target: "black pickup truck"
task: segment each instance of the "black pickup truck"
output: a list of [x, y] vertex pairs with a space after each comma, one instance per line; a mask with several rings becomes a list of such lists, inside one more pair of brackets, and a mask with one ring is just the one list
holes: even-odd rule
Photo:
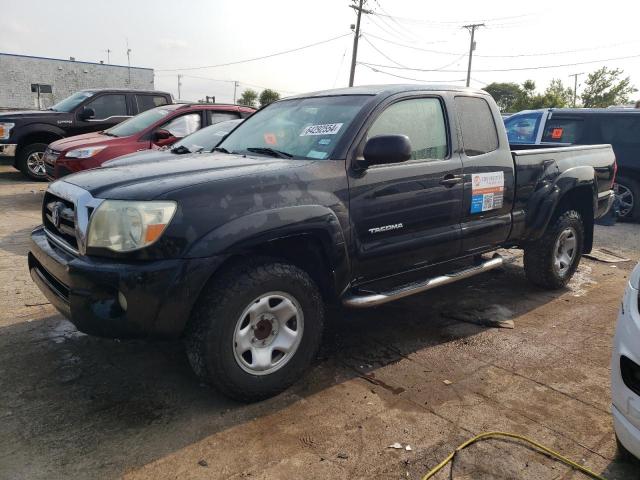
[[132, 116], [158, 106], [173, 103], [172, 96], [167, 92], [117, 89], [91, 89], [77, 92], [46, 110], [0, 112], [0, 156], [11, 157], [15, 167], [33, 180], [46, 181], [44, 153], [48, 144], [65, 137], [105, 130]]
[[265, 107], [241, 124], [211, 153], [185, 155], [171, 160], [103, 168], [72, 175], [51, 184], [43, 199], [43, 225], [33, 231], [28, 263], [33, 279], [51, 302], [83, 332], [108, 337], [184, 337], [190, 362], [198, 376], [234, 398], [250, 401], [274, 395], [298, 379], [314, 357], [320, 342], [326, 305], [333, 303], [356, 308], [373, 307], [501, 266], [503, 259], [492, 252], [501, 247], [523, 247], [526, 276], [536, 285], [551, 289], [563, 288], [575, 272], [582, 254], [592, 249], [594, 219], [604, 215], [612, 203], [615, 160], [610, 145], [511, 151], [497, 106], [486, 92], [450, 87], [400, 85], [364, 87], [327, 91], [281, 100]]

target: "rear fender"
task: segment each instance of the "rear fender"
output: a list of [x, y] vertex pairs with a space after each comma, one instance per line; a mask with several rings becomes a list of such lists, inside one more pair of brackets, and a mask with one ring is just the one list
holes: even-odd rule
[[535, 192], [528, 201], [524, 241], [534, 241], [540, 238], [544, 233], [562, 200], [568, 193], [580, 187], [589, 187], [592, 194], [593, 209], [597, 204], [596, 181], [594, 168], [590, 166], [580, 166], [567, 169], [551, 181], [547, 178], [541, 180], [536, 188]]

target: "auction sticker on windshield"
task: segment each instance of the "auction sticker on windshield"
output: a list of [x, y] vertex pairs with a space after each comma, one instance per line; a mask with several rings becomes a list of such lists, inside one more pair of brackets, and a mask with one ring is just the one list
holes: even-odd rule
[[337, 134], [341, 127], [342, 127], [343, 123], [331, 123], [333, 124], [310, 125], [303, 129], [299, 136], [306, 136], [329, 135], [333, 135]]
[[493, 172], [476, 174], [472, 174], [472, 184], [471, 213], [480, 213], [486, 211], [502, 208], [504, 192], [504, 172]]

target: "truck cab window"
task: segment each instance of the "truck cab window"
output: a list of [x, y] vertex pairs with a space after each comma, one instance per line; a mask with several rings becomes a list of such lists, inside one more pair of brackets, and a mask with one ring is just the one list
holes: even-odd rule
[[138, 114], [156, 107], [165, 105], [168, 103], [166, 98], [162, 96], [150, 95], [136, 95], [135, 97], [138, 110]]
[[193, 113], [191, 114], [183, 115], [173, 119], [161, 127], [161, 128], [169, 131], [175, 138], [182, 138], [200, 129], [201, 123], [201, 118], [200, 113]]
[[478, 97], [456, 97], [455, 102], [459, 117], [465, 154], [470, 157], [485, 154], [497, 150], [499, 144], [498, 139], [497, 131], [492, 112], [486, 100]]
[[443, 159], [448, 155], [446, 128], [441, 102], [435, 98], [422, 98], [399, 101], [393, 104], [383, 111], [370, 128], [367, 135], [367, 139], [377, 136], [399, 134], [408, 136], [412, 146], [412, 160]]
[[541, 112], [534, 112], [530, 113], [513, 115], [505, 120], [505, 126], [509, 142], [512, 144], [534, 144], [536, 141], [536, 137], [542, 116]]
[[239, 119], [240, 117], [239, 113], [235, 112], [218, 112], [208, 110], [207, 114], [210, 125], [226, 121]]
[[110, 117], [127, 116], [126, 96], [118, 94], [105, 94], [107, 95], [102, 95], [96, 98], [87, 104], [86, 107], [94, 110], [95, 114], [94, 120], [102, 120]]

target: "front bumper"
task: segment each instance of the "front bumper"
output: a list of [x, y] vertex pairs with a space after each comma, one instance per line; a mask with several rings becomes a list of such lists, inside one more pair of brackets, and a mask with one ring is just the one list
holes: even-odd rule
[[614, 427], [619, 440], [626, 449], [640, 459], [640, 396], [637, 392], [637, 384], [631, 386], [636, 389], [636, 393], [624, 382], [620, 360], [623, 355], [640, 366], [640, 325], [639, 292], [629, 282], [625, 292], [619, 314], [614, 341], [611, 365], [611, 381], [612, 411], [614, 418]]
[[[28, 257], [28, 263], [32, 279], [51, 303], [81, 331], [93, 335], [114, 338], [137, 337], [177, 337], [181, 335], [202, 288], [210, 276], [224, 259], [219, 257], [126, 262], [113, 259], [75, 256], [61, 249], [51, 242], [41, 225], [31, 233], [31, 248]], [[126, 300], [126, 307], [122, 301], [123, 296]]]
[[16, 152], [17, 148], [17, 144], [0, 144], [0, 156], [13, 157], [15, 157]]

